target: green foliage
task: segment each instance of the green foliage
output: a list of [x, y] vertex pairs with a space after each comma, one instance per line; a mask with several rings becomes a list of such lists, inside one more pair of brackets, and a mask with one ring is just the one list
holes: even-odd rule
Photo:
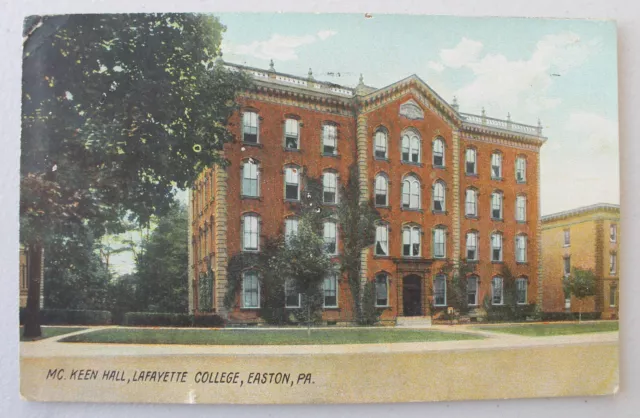
[[597, 278], [595, 273], [593, 270], [574, 267], [570, 276], [564, 278], [563, 283], [563, 287], [566, 293], [575, 297], [580, 301], [579, 320], [582, 320], [582, 307], [585, 298], [595, 296]]
[[527, 304], [521, 305], [517, 304], [517, 296], [516, 279], [507, 264], [503, 264], [501, 274], [503, 281], [503, 305], [492, 305], [490, 296], [486, 294], [483, 303], [483, 307], [487, 314], [487, 319], [489, 322], [512, 321], [524, 321], [530, 318], [537, 318], [540, 314], [536, 304]]
[[111, 311], [113, 322], [115, 324], [122, 324], [124, 320], [124, 316], [127, 312], [136, 311], [138, 309], [138, 303], [136, 297], [137, 276], [133, 274], [126, 274], [113, 279], [109, 284], [107, 294], [107, 305], [105, 308]]
[[129, 326], [155, 326], [178, 327], [224, 327], [224, 320], [218, 315], [194, 315], [178, 313], [156, 312], [128, 312], [124, 318], [124, 325]]
[[477, 264], [468, 262], [465, 258], [459, 261], [457, 272], [452, 262], [448, 262], [443, 266], [442, 271], [447, 277], [446, 287], [447, 301], [448, 306], [453, 308], [456, 316], [463, 316], [468, 314], [469, 310], [468, 298], [467, 279], [470, 275], [476, 272]]
[[382, 309], [376, 307], [376, 296], [375, 281], [367, 281], [363, 289], [363, 294], [361, 312], [358, 323], [361, 325], [374, 325], [379, 321], [382, 311]]
[[[42, 309], [40, 312], [40, 320], [43, 325], [110, 325], [112, 322], [111, 312], [102, 310], [90, 310], [68, 309]], [[20, 324], [24, 324], [25, 308], [20, 308]]]
[[198, 311], [204, 312], [208, 312], [212, 311], [213, 307], [213, 293], [214, 273], [210, 268], [207, 273], [200, 276], [198, 280]]

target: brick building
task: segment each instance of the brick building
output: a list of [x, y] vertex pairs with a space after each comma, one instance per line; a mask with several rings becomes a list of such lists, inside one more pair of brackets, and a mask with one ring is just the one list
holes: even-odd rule
[[[595, 204], [541, 217], [542, 229], [542, 253], [544, 277], [543, 308], [544, 312], [563, 312], [569, 310], [573, 312], [593, 312], [600, 313], [603, 319], [618, 318], [619, 271], [620, 209], [618, 205], [606, 204]], [[562, 283], [564, 277], [569, 275], [573, 267], [594, 270], [597, 279], [595, 296], [586, 298], [582, 303], [574, 298], [565, 300]]]
[[[436, 310], [447, 309], [445, 265], [457, 267], [462, 259], [474, 264], [476, 272], [468, 277], [468, 299], [479, 308], [487, 295], [494, 304], [503, 304], [502, 264], [507, 264], [517, 279], [519, 303], [540, 303], [539, 149], [545, 141], [540, 126], [525, 125], [480, 115], [461, 113], [455, 100], [450, 105], [415, 74], [378, 90], [364, 84], [362, 78], [355, 89], [317, 81], [312, 76], [298, 77], [277, 72], [228, 64], [232, 68], [252, 74], [255, 87], [238, 95], [242, 108], [228, 123], [238, 140], [224, 146], [224, 156], [231, 162], [227, 169], [217, 166], [203, 172], [196, 182], [190, 197], [190, 310], [219, 312], [233, 321], [256, 321], [261, 297], [257, 270], [246, 270], [234, 309], [226, 310], [223, 303], [227, 285], [227, 265], [231, 256], [243, 251], [259, 251], [266, 237], [296, 232], [295, 208], [303, 189], [301, 173], [322, 179], [325, 203], [331, 205], [340, 199], [338, 185], [346, 182], [351, 164], [358, 164], [361, 198], [373, 201], [380, 214], [375, 244], [363, 252], [361, 280], [376, 281], [376, 304], [383, 309], [382, 319], [429, 316]], [[347, 301], [348, 284], [342, 277], [328, 277], [324, 283], [324, 320], [334, 323], [353, 320]], [[324, 237], [330, 252], [341, 252], [340, 228], [330, 219], [325, 222]], [[283, 305], [296, 306], [296, 295], [289, 295]]]

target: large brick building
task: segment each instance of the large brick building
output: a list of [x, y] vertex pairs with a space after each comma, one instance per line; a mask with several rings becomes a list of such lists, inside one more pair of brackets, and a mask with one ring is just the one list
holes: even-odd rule
[[[340, 199], [338, 186], [348, 179], [350, 165], [357, 163], [361, 198], [373, 201], [381, 216], [376, 233], [376, 244], [363, 251], [362, 280], [376, 281], [376, 304], [383, 309], [382, 319], [428, 315], [447, 306], [445, 265], [457, 267], [461, 259], [475, 264], [475, 272], [468, 277], [468, 300], [480, 308], [486, 295], [496, 305], [504, 303], [502, 265], [507, 263], [517, 280], [519, 304], [541, 303], [539, 188], [540, 148], [545, 141], [540, 124], [533, 126], [478, 115], [461, 113], [455, 100], [450, 105], [415, 74], [381, 89], [366, 86], [361, 79], [356, 89], [315, 80], [310, 71], [308, 77], [298, 77], [267, 70], [227, 64], [232, 68], [252, 74], [255, 86], [239, 95], [241, 109], [228, 123], [238, 140], [224, 146], [224, 156], [231, 164], [226, 168], [217, 166], [203, 172], [194, 185], [190, 198], [190, 310], [222, 313], [232, 321], [256, 321], [260, 304], [259, 270], [247, 269], [233, 309], [225, 309], [223, 302], [227, 286], [229, 258], [240, 252], [259, 251], [266, 237], [296, 232], [296, 206], [304, 189], [301, 174], [322, 179], [325, 203], [330, 206]], [[328, 277], [324, 283], [324, 320], [340, 322], [354, 319], [346, 297], [348, 285], [342, 277]], [[323, 228], [328, 250], [338, 255], [342, 248], [340, 228], [329, 218]], [[203, 293], [201, 281], [213, 276], [213, 291]], [[296, 295], [288, 295], [282, 306], [297, 306]]]
[[[547, 312], [581, 311], [600, 314], [603, 319], [618, 318], [619, 271], [620, 211], [619, 205], [605, 204], [595, 204], [541, 217], [542, 229], [542, 252], [544, 277], [543, 310]], [[596, 295], [580, 301], [574, 298], [565, 299], [563, 288], [563, 278], [569, 275], [574, 267], [593, 270], [596, 276]]]

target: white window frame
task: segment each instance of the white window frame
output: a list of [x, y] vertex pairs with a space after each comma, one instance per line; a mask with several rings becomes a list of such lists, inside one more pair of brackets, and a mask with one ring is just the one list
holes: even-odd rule
[[[324, 221], [323, 226], [323, 237], [325, 245], [325, 251], [327, 255], [338, 255], [339, 251], [339, 238], [338, 227], [337, 222], [331, 220], [327, 221]], [[335, 252], [328, 252], [328, 247], [330, 243], [328, 241], [331, 237], [327, 235], [328, 232], [332, 232], [327, 229], [328, 225], [333, 225], [334, 237], [333, 237], [335, 244]]]
[[[324, 278], [322, 287], [323, 291], [323, 308], [338, 308], [339, 304], [339, 290], [338, 277], [336, 273], [331, 273]], [[327, 291], [335, 293], [335, 305], [327, 305], [326, 303], [327, 295]], [[336, 289], [327, 289], [327, 280], [333, 281], [333, 287]]]
[[[254, 144], [260, 143], [259, 130], [260, 125], [258, 113], [253, 111], [244, 111], [242, 117], [242, 139], [243, 143]], [[256, 138], [256, 142], [246, 141], [245, 138], [245, 134], [247, 134], [247, 130], [251, 131], [255, 130], [255, 133], [249, 132], [248, 134], [252, 135], [255, 134]], [[255, 122], [255, 126], [253, 126], [253, 122]]]
[[[338, 177], [337, 173], [331, 171], [327, 171], [323, 173], [323, 178], [322, 182], [323, 186], [323, 196], [322, 196], [324, 204], [339, 204], [338, 181]], [[325, 199], [325, 193], [333, 193], [334, 197], [333, 201], [329, 201]]]
[[[439, 180], [434, 183], [432, 191], [432, 210], [435, 212], [446, 212], [446, 186], [444, 182]], [[441, 208], [439, 209], [436, 208], [436, 201], [439, 201]]]
[[[502, 168], [503, 170], [502, 161], [502, 154], [497, 152], [493, 152], [491, 159], [491, 179], [497, 180], [501, 180], [503, 177]], [[497, 177], [495, 172], [494, 167], [498, 167], [498, 170]]]
[[[522, 157], [517, 157], [516, 160], [516, 165], [515, 174], [516, 182], [520, 184], [524, 184], [527, 182], [526, 173], [526, 159]], [[518, 175], [521, 173], [522, 175], [522, 179], [520, 179]]]
[[[446, 229], [443, 227], [437, 227], [433, 229], [433, 258], [443, 259], [446, 258]], [[440, 254], [437, 253], [437, 248], [442, 248], [442, 253]], [[441, 242], [438, 241], [439, 237], [441, 238]]]
[[515, 257], [517, 263], [527, 263], [527, 235], [522, 234], [518, 234], [515, 238]]
[[[390, 256], [389, 245], [389, 228], [388, 224], [383, 224], [381, 223], [376, 225], [376, 238], [374, 250], [374, 254], [377, 256]], [[379, 247], [384, 251], [383, 242], [386, 246], [386, 253], [379, 253]]]
[[[406, 132], [402, 135], [401, 144], [401, 161], [406, 163], [421, 164], [421, 139], [415, 132], [411, 131], [410, 132]], [[406, 153], [408, 157], [406, 160], [404, 157]], [[413, 157], [417, 155], [417, 160]]]
[[[469, 276], [467, 279], [467, 304], [470, 306], [478, 306], [478, 294], [479, 280], [478, 276], [474, 275], [473, 276]], [[469, 284], [473, 281], [474, 285], [473, 287], [474, 301], [473, 303], [469, 303], [469, 294], [471, 294], [470, 288]]]
[[[337, 125], [329, 123], [324, 123], [322, 130], [322, 155], [334, 156], [338, 154], [338, 138]], [[325, 147], [329, 146], [330, 147], [333, 142], [333, 152], [327, 152]]]
[[[260, 216], [254, 213], [249, 213], [242, 216], [242, 250], [246, 252], [260, 252]], [[247, 226], [252, 227], [251, 222], [255, 220], [255, 231], [251, 230], [247, 231]], [[256, 245], [254, 249], [251, 245], [251, 242], [255, 236]], [[249, 240], [249, 246], [247, 246], [247, 237]]]
[[[564, 256], [563, 259], [563, 276], [566, 277], [570, 276], [571, 272], [571, 257], [569, 256]], [[568, 262], [568, 271], [567, 268], [567, 260]]]
[[[385, 207], [389, 205], [389, 184], [387, 176], [381, 173], [376, 175], [374, 183], [374, 189], [375, 197], [374, 202], [376, 207]], [[382, 196], [384, 194], [385, 200], [384, 204], [379, 204], [378, 200], [378, 196]], [[384, 193], [378, 193], [383, 191]]]
[[[243, 163], [242, 168], [242, 197], [260, 197], [260, 171], [259, 164], [252, 159], [249, 159]], [[245, 187], [245, 181], [251, 182], [255, 182], [256, 194], [249, 194]], [[247, 177], [247, 173], [249, 175], [253, 174], [252, 171], [255, 171], [255, 178]]]
[[[516, 294], [516, 304], [519, 305], [525, 305], [527, 304], [528, 294], [528, 281], [525, 277], [520, 277], [515, 280]], [[524, 300], [521, 302], [519, 299], [520, 293], [523, 289], [524, 293]], [[522, 289], [518, 288], [524, 284]]]
[[[286, 166], [284, 172], [285, 170], [284, 181], [284, 196], [285, 200], [292, 201], [300, 201], [300, 168], [296, 166]], [[295, 199], [287, 197], [287, 187], [295, 184], [297, 187], [297, 196]], [[295, 178], [295, 183], [289, 180], [294, 180]]]
[[[503, 262], [503, 237], [501, 233], [495, 232], [491, 234], [491, 262]], [[495, 259], [494, 255], [497, 248], [499, 251], [499, 259]], [[496, 246], [497, 243], [500, 246]]]
[[615, 243], [617, 242], [617, 224], [613, 223], [611, 223], [610, 226], [610, 242]]
[[617, 253], [613, 252], [611, 253], [610, 254], [610, 262], [609, 274], [611, 275], [615, 275], [617, 272]]
[[[243, 309], [259, 309], [261, 305], [261, 288], [259, 279], [258, 272], [254, 270], [249, 270], [244, 272], [243, 271], [242, 292], [242, 305]], [[247, 282], [249, 273], [252, 275], [251, 279], [256, 281], [256, 296], [257, 300], [255, 305], [253, 304], [247, 304]], [[253, 290], [253, 286], [252, 286], [250, 290]]]
[[[465, 216], [476, 217], [478, 216], [478, 206], [477, 191], [472, 188], [468, 188], [465, 192]], [[471, 207], [473, 210], [471, 213], [469, 210]]]
[[419, 180], [416, 176], [412, 175], [408, 175], [403, 179], [402, 190], [402, 196], [401, 207], [406, 210], [421, 210], [421, 185]]
[[[477, 175], [477, 153], [476, 149], [472, 148], [467, 148], [465, 152], [465, 174], [468, 175]], [[473, 170], [472, 172], [468, 171], [468, 164], [471, 164], [469, 163], [473, 163]], [[470, 161], [470, 156], [472, 156], [472, 161]]]
[[[491, 285], [491, 304], [495, 306], [499, 306], [504, 305], [504, 279], [500, 276], [495, 276], [492, 278]], [[499, 282], [500, 284], [500, 301], [499, 303], [495, 303], [496, 295], [496, 291], [497, 287], [495, 283], [496, 283]]]
[[[284, 145], [285, 149], [292, 150], [290, 149], [299, 150], [300, 148], [300, 121], [292, 118], [286, 118], [284, 126]], [[288, 147], [288, 140], [295, 138], [295, 142], [296, 146], [294, 147]]]
[[517, 196], [516, 197], [516, 205], [515, 218], [517, 222], [526, 222], [527, 216], [526, 210], [527, 202], [527, 197], [524, 195], [519, 195]]
[[299, 223], [299, 219], [294, 217], [290, 217], [285, 219], [285, 228], [284, 232], [285, 242], [289, 242], [290, 241], [292, 237], [297, 236], [298, 232]]
[[[478, 232], [474, 231], [469, 231], [466, 235], [466, 244], [465, 248], [466, 254], [466, 261], [479, 261], [479, 241]], [[469, 258], [468, 255], [469, 255], [470, 241], [473, 241], [474, 246], [475, 258]]]
[[[403, 247], [402, 252], [402, 256], [406, 258], [415, 258], [421, 256], [421, 251], [422, 247], [421, 243], [422, 237], [422, 232], [420, 227], [413, 225], [403, 227], [402, 240]], [[404, 248], [406, 244], [409, 245], [409, 255], [405, 254]], [[417, 243], [418, 249], [417, 254], [415, 254], [414, 247]], [[408, 244], [406, 240], [407, 236], [409, 239]], [[417, 242], [413, 242], [417, 239]]]
[[[503, 202], [503, 196], [502, 192], [498, 191], [493, 191], [491, 197], [491, 219], [496, 220], [503, 220], [504, 213], [503, 212], [504, 207]], [[494, 214], [496, 207], [498, 208], [499, 212], [499, 217], [495, 217]]]
[[616, 307], [617, 305], [617, 292], [618, 288], [617, 284], [610, 284], [609, 295], [609, 307]]
[[[374, 159], [383, 160], [388, 160], [388, 137], [387, 133], [382, 129], [378, 129], [374, 135]], [[378, 151], [383, 151], [383, 156], [378, 155]]]
[[569, 228], [567, 228], [563, 230], [563, 247], [569, 247], [571, 244], [571, 232]]
[[[433, 280], [433, 286], [434, 306], [438, 307], [442, 307], [447, 306], [447, 280], [446, 275], [442, 274], [437, 274]], [[442, 296], [443, 299], [439, 304], [437, 300], [438, 296]], [[442, 292], [440, 292], [438, 286], [440, 286], [439, 282], [441, 282]], [[441, 295], [438, 294], [441, 293]]]
[[[375, 277], [374, 287], [375, 289], [375, 307], [389, 307], [389, 278], [388, 274], [384, 273], [378, 273]], [[379, 299], [378, 288], [379, 282], [381, 282], [380, 277], [384, 279], [386, 295], [385, 302], [387, 303], [383, 304], [378, 304]]]
[[[296, 295], [298, 296], [296, 305], [289, 305], [288, 302], [288, 297], [291, 292], [291, 285], [292, 279], [286, 279], [284, 284], [285, 304], [285, 308], [287, 309], [291, 309], [300, 308], [301, 306], [301, 292]], [[295, 285], [293, 290], [295, 291]]]
[[[446, 166], [445, 153], [445, 145], [444, 141], [440, 136], [433, 141], [432, 154], [432, 163], [434, 167], [439, 168], [443, 168]], [[436, 164], [436, 156], [440, 156], [442, 159], [442, 164]]]

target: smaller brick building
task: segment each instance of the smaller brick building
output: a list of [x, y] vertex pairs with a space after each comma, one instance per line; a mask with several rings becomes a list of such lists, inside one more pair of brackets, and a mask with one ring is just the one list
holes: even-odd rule
[[[602, 319], [613, 319], [618, 317], [619, 274], [620, 210], [619, 205], [607, 204], [596, 204], [544, 216], [541, 218], [542, 228], [542, 254], [544, 278], [543, 297], [543, 311], [550, 312], [579, 311], [600, 313]], [[595, 297], [586, 298], [582, 303], [574, 298], [565, 300], [563, 289], [563, 278], [569, 275], [573, 267], [593, 270], [597, 277]]]

